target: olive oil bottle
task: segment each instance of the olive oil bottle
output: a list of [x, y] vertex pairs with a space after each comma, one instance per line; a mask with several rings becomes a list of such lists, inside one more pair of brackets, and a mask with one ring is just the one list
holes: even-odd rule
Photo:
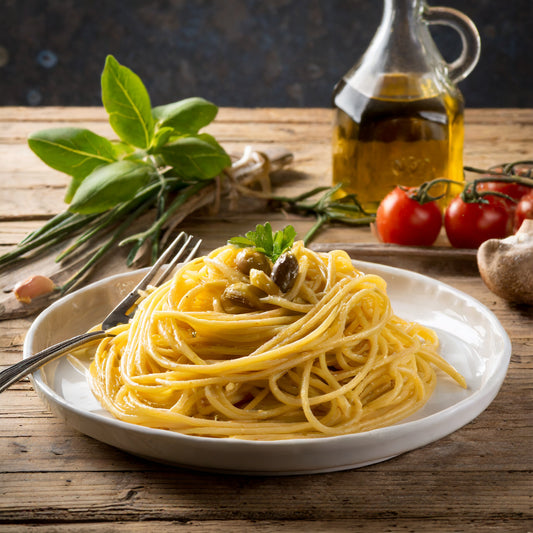
[[[479, 56], [479, 38], [472, 23], [466, 29], [462, 27], [455, 29], [470, 36], [463, 39], [467, 47], [477, 42], [478, 48], [466, 50], [456, 64], [448, 65], [439, 54], [427, 29], [427, 21], [423, 17], [430, 17], [432, 23], [440, 23], [445, 10], [447, 24], [456, 16], [462, 21], [469, 20], [463, 15], [447, 8], [428, 8], [419, 0], [386, 0], [382, 23], [363, 59], [337, 84], [333, 96], [335, 111], [333, 138], [333, 185], [341, 183], [343, 193], [354, 193], [367, 211], [374, 212], [385, 195], [397, 185], [416, 186], [426, 181], [441, 177], [463, 181], [464, 104], [462, 95], [453, 82], [465, 77], [475, 65]], [[458, 191], [459, 186], [442, 185], [430, 192], [450, 196]], [[474, 35], [467, 34], [468, 29], [474, 31]]]

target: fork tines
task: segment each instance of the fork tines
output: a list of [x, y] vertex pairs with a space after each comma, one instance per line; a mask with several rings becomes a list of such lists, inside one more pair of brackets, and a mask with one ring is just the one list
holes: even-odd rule
[[[148, 279], [142, 279], [147, 284], [159, 272], [159, 277], [151, 285], [159, 286], [169, 277], [176, 265], [180, 262], [186, 263], [195, 256], [203, 240], [199, 239], [184, 259], [182, 259], [193, 239], [193, 235], [188, 235], [182, 231], [178, 235], [165, 250], [154, 265], [150, 272], [154, 274]], [[170, 262], [164, 265], [171, 256], [173, 256]]]
[[173, 254], [181, 241], [185, 238], [185, 241], [179, 250], [175, 254], [170, 262], [161, 271], [160, 277], [158, 279], [154, 284], [158, 286], [162, 284], [170, 275], [178, 263], [181, 262], [185, 263], [191, 260], [196, 254], [203, 240], [199, 239], [183, 260], [182, 258], [193, 239], [193, 235], [188, 235], [184, 232], [181, 232], [160, 257], [154, 266], [159, 264], [160, 265], [164, 264], [169, 257]]

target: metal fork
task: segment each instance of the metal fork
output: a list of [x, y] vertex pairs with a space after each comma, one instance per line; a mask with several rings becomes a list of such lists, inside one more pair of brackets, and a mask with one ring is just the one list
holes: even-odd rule
[[[9, 367], [0, 373], [0, 393], [22, 378], [46, 363], [55, 359], [73, 349], [80, 347], [88, 342], [110, 336], [108, 330], [120, 324], [127, 323], [137, 310], [135, 304], [139, 298], [139, 292], [147, 288], [149, 284], [156, 287], [162, 284], [168, 277], [191, 243], [193, 237], [181, 232], [168, 247], [149, 271], [137, 285], [105, 318], [102, 323], [101, 329], [79, 335], [51, 346]], [[183, 262], [187, 262], [195, 256], [202, 241], [198, 240]], [[173, 255], [169, 264], [165, 262]], [[157, 274], [160, 276], [151, 284]]]

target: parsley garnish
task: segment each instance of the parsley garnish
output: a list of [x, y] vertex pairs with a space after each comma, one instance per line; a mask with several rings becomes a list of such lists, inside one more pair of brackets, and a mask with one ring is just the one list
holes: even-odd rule
[[247, 232], [245, 236], [240, 236], [229, 239], [229, 243], [239, 247], [252, 247], [269, 257], [273, 263], [286, 251], [292, 247], [296, 235], [296, 231], [292, 225], [288, 225], [282, 230], [277, 231], [274, 233], [270, 224], [267, 221], [264, 226], [260, 224], [256, 225], [256, 230]]

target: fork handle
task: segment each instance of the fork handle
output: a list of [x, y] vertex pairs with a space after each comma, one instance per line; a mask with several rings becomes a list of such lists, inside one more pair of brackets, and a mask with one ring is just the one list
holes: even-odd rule
[[27, 358], [20, 361], [0, 372], [0, 393], [5, 390], [13, 384], [40, 367], [46, 363], [64, 354], [70, 350], [80, 347], [90, 341], [104, 338], [110, 334], [103, 330], [99, 330], [82, 334], [58, 343], [43, 350]]

